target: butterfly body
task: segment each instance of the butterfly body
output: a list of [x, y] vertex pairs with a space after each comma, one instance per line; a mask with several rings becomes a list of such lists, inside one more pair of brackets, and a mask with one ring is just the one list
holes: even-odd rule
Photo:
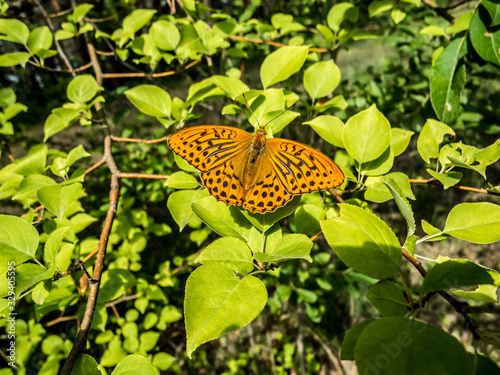
[[296, 195], [333, 188], [343, 184], [345, 177], [339, 167], [327, 156], [311, 147], [294, 141], [278, 138], [267, 138], [265, 128], [259, 127], [254, 135], [234, 127], [215, 125], [202, 125], [180, 130], [169, 137], [168, 143], [172, 150], [199, 170], [205, 186], [211, 195], [229, 205], [241, 206], [249, 211], [262, 213], [271, 212], [284, 205]]

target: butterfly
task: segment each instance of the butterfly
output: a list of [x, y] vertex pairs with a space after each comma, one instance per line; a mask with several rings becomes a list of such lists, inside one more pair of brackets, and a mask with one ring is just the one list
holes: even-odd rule
[[177, 154], [200, 171], [201, 179], [211, 195], [228, 205], [240, 206], [253, 213], [257, 212], [261, 213], [272, 212], [284, 205], [296, 195], [338, 187], [344, 182], [345, 177], [341, 169], [328, 156], [313, 148], [295, 141], [279, 138], [266, 138], [267, 132], [261, 125], [253, 135], [243, 130], [231, 126], [213, 125], [200, 125], [183, 129], [169, 136], [167, 141], [170, 148]]

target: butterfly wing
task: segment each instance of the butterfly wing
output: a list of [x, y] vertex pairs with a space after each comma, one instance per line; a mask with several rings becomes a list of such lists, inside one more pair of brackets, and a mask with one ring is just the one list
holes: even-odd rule
[[338, 187], [345, 181], [345, 177], [341, 169], [328, 156], [313, 148], [295, 141], [277, 138], [272, 138], [267, 140], [266, 147], [267, 158], [272, 162], [274, 172], [286, 191], [292, 195], [303, 194]]
[[267, 152], [265, 152], [258, 165], [258, 173], [256, 177], [256, 183], [245, 193], [245, 197], [242, 203], [243, 207], [253, 213], [258, 212], [262, 213], [275, 211], [278, 208], [284, 205], [294, 197], [285, 188], [279, 177], [273, 168], [273, 164]]
[[200, 171], [205, 172], [210, 171], [219, 167], [236, 155], [243, 153], [248, 149], [252, 136], [251, 134], [243, 130], [233, 127], [217, 125], [200, 125], [181, 130], [171, 135], [168, 139], [168, 144], [173, 151], [183, 158]]

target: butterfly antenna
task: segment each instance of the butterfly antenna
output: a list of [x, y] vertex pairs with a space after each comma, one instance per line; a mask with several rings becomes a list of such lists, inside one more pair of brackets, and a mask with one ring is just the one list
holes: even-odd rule
[[258, 126], [260, 127], [259, 121], [258, 120], [256, 116], [250, 106], [244, 94], [244, 92], [242, 95], [246, 103], [247, 107], [250, 111], [255, 119]]
[[287, 108], [281, 113], [266, 123], [264, 126], [265, 127], [270, 123], [287, 112], [289, 110], [295, 105], [295, 103], [293, 104], [289, 107]]

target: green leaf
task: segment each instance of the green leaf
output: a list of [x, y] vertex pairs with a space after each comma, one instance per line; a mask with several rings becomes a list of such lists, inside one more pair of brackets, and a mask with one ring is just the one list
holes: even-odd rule
[[446, 28], [446, 32], [452, 34], [457, 34], [463, 31], [469, 30], [471, 21], [474, 14], [470, 13], [465, 13], [458, 18], [453, 25]]
[[422, 288], [422, 293], [427, 293], [442, 290], [452, 289], [460, 287], [467, 287], [485, 284], [493, 284], [495, 280], [493, 278], [490, 274], [489, 269], [471, 261], [464, 259], [452, 259], [437, 264], [427, 272]]
[[74, 164], [77, 160], [91, 156], [91, 154], [85, 151], [84, 147], [81, 144], [70, 151], [67, 156], [64, 164], [62, 168], [60, 169], [68, 168]]
[[252, 254], [247, 244], [239, 238], [231, 237], [223, 237], [213, 242], [204, 249], [195, 261], [205, 265], [217, 263], [223, 264], [234, 268], [237, 272], [246, 274], [254, 269]]
[[365, 163], [376, 159], [382, 155], [389, 147], [390, 143], [391, 130], [389, 121], [378, 110], [374, 104], [370, 108], [359, 113], [351, 117], [347, 122], [343, 131], [343, 140], [346, 150], [354, 159], [360, 163]]
[[426, 234], [430, 236], [430, 238], [429, 239], [425, 238], [424, 240], [429, 241], [436, 241], [444, 239], [449, 237], [449, 236], [443, 233], [440, 229], [435, 227], [429, 223], [425, 220], [422, 219], [421, 222], [422, 229]]
[[409, 369], [406, 374], [473, 374], [473, 363], [461, 343], [454, 337], [435, 326], [412, 319], [406, 319], [398, 317], [390, 317], [371, 322], [362, 331], [357, 341], [355, 349], [355, 361], [360, 374], [378, 373], [383, 374], [400, 374], [402, 369]]
[[147, 24], [156, 12], [156, 10], [140, 9], [135, 9], [130, 15], [126, 16], [123, 22], [123, 28], [125, 32], [130, 32], [134, 33], [138, 31]]
[[266, 232], [277, 222], [282, 219], [289, 216], [296, 210], [300, 203], [300, 196], [296, 196], [289, 202], [284, 206], [277, 209], [273, 212], [264, 214], [256, 213], [253, 214], [246, 210], [240, 210], [243, 214], [252, 225], [256, 227], [259, 231]]
[[[118, 299], [126, 293], [129, 289], [134, 287], [137, 283], [136, 279], [132, 273], [125, 269], [111, 269], [103, 272], [101, 280], [101, 289], [99, 294], [100, 302], [106, 302]], [[162, 295], [159, 296], [161, 297], [156, 299], [164, 299]]]
[[102, 375], [101, 371], [98, 368], [98, 364], [95, 359], [91, 356], [85, 353], [81, 353], [78, 358], [75, 364], [71, 373], [73, 375]]
[[182, 231], [185, 227], [194, 217], [194, 213], [191, 208], [192, 203], [196, 200], [205, 197], [209, 195], [207, 189], [201, 190], [187, 190], [177, 191], [170, 194], [167, 202], [167, 206], [175, 222], [179, 225], [180, 231]]
[[0, 215], [0, 263], [4, 266], [8, 265], [13, 262], [17, 265], [34, 258], [38, 247], [39, 239], [38, 231], [28, 222], [18, 217], [7, 215]]
[[319, 116], [307, 122], [303, 123], [312, 127], [316, 133], [317, 133], [325, 140], [329, 143], [337, 147], [344, 148], [343, 137], [342, 139], [343, 134], [344, 124], [340, 119], [334, 116], [325, 115], [323, 116]]
[[172, 173], [164, 185], [170, 187], [177, 189], [194, 189], [199, 187], [200, 185], [195, 177], [191, 174], [181, 171]]
[[169, 94], [161, 88], [153, 85], [140, 85], [126, 91], [125, 94], [130, 101], [142, 112], [148, 115], [159, 117], [170, 117], [171, 113], [171, 99]]
[[460, 101], [460, 96], [465, 84], [466, 72], [463, 58], [467, 53], [467, 41], [466, 36], [453, 40], [443, 51], [437, 59], [432, 69], [432, 74], [430, 78], [430, 97], [433, 108], [439, 120], [446, 123], [450, 123], [456, 119], [463, 111]]
[[49, 265], [54, 263], [57, 253], [61, 246], [63, 240], [66, 234], [71, 228], [69, 227], [63, 227], [57, 229], [50, 234], [44, 248], [44, 259]]
[[75, 123], [77, 118], [79, 115], [79, 111], [74, 109], [66, 108], [55, 108], [45, 121], [44, 128], [44, 142], [53, 135], [65, 129]]
[[384, 317], [395, 316], [404, 316], [406, 313], [407, 302], [402, 291], [393, 281], [383, 280], [371, 287], [367, 293], [366, 297]]
[[[470, 299], [475, 301], [495, 303], [498, 302], [497, 292], [498, 286], [498, 282], [494, 285], [490, 285], [486, 284], [480, 285], [473, 291], [455, 290], [451, 292], [460, 297]], [[495, 270], [491, 272], [496, 272]]]
[[53, 41], [53, 37], [51, 32], [48, 26], [42, 26], [37, 28], [36, 28], [31, 31], [28, 40], [28, 46], [32, 53], [36, 54], [39, 50], [44, 49], [48, 50], [52, 45]]
[[446, 173], [439, 173], [434, 171], [430, 169], [426, 169], [428, 173], [443, 184], [444, 191], [450, 187], [455, 185], [462, 179], [463, 175], [461, 172], [457, 172], [453, 171]]
[[491, 18], [491, 23], [489, 24], [492, 28], [493, 27], [500, 25], [500, 4], [494, 0], [482, 0], [481, 2], [482, 6], [484, 6], [488, 12]]
[[394, 198], [393, 196], [387, 187], [382, 181], [382, 179], [392, 179], [399, 187], [404, 193], [404, 196], [411, 199], [416, 199], [412, 191], [408, 175], [400, 172], [394, 172], [386, 175], [382, 177], [371, 177], [367, 178], [366, 183], [367, 189], [364, 195], [365, 199], [374, 202], [378, 203], [382, 203]]
[[336, 108], [341, 110], [345, 110], [348, 106], [348, 105], [343, 95], [339, 95], [330, 99], [325, 102], [316, 104], [314, 105], [313, 109], [319, 113], [321, 113], [327, 110], [332, 108]]
[[94, 6], [91, 4], [84, 3], [77, 6], [73, 12], [73, 22], [75, 23], [79, 23]]
[[66, 213], [70, 207], [78, 198], [82, 189], [82, 185], [78, 182], [73, 184], [64, 186], [60, 185], [54, 185], [43, 187], [37, 191], [37, 197], [41, 204], [48, 210], [54, 214], [60, 219], [64, 218]]
[[408, 231], [407, 234], [407, 238], [411, 236], [415, 233], [416, 226], [414, 217], [412, 209], [403, 191], [396, 182], [396, 181], [390, 178], [383, 178], [382, 181], [386, 186], [389, 190], [393, 196], [396, 203], [399, 209], [407, 224]]
[[30, 54], [26, 52], [16, 52], [12, 53], [7, 53], [0, 55], [0, 67], [8, 67], [17, 65], [21, 65], [23, 67], [25, 66], [30, 57]]
[[238, 97], [243, 93], [249, 91], [249, 87], [240, 80], [236, 78], [228, 77], [219, 75], [215, 75], [210, 77], [209, 81], [225, 92], [226, 95], [234, 101]]
[[341, 359], [344, 360], [354, 360], [354, 353], [355, 347], [359, 337], [364, 329], [365, 329], [367, 325], [376, 320], [374, 319], [366, 319], [357, 324], [351, 328], [347, 331], [342, 344]]
[[217, 202], [214, 197], [210, 196], [193, 202], [191, 207], [194, 213], [208, 226], [214, 231], [222, 236], [229, 236], [236, 237], [248, 242], [251, 227], [250, 223], [243, 215], [239, 209], [234, 206], [228, 206], [221, 202]]
[[181, 38], [178, 47], [176, 48], [176, 52], [177, 56], [181, 59], [196, 59], [202, 56], [200, 55], [202, 54], [210, 52], [205, 48], [195, 27], [191, 24], [187, 24], [182, 27], [181, 32]]
[[391, 12], [391, 17], [396, 25], [403, 21], [406, 17], [406, 13], [402, 11], [399, 9], [393, 9]]
[[22, 293], [28, 290], [33, 287], [37, 284], [42, 281], [51, 278], [53, 275], [56, 267], [52, 266], [49, 270], [39, 265], [31, 263], [23, 263], [16, 267], [16, 277], [15, 294], [18, 299]]
[[74, 30], [72, 31], [61, 29], [59, 30], [57, 30], [55, 34], [56, 38], [56, 40], [60, 41], [61, 40], [65, 40], [71, 38], [75, 36], [75, 32]]
[[366, 176], [379, 176], [388, 173], [392, 169], [394, 162], [394, 155], [392, 150], [389, 146], [383, 154], [374, 160], [358, 165], [356, 162], [356, 167], [360, 172], [362, 174]]
[[86, 74], [75, 77], [68, 85], [67, 90], [67, 95], [69, 100], [75, 103], [83, 104], [91, 100], [96, 95], [99, 88], [95, 79], [94, 76]]
[[342, 2], [334, 5], [329, 11], [327, 17], [327, 21], [328, 25], [333, 31], [337, 33], [340, 29], [340, 24], [346, 19], [356, 23], [358, 16], [358, 7], [356, 7], [352, 4], [346, 2]]
[[[150, 375], [155, 375], [156, 371], [149, 359], [140, 355], [136, 354], [131, 354], [122, 359], [116, 366], [114, 370], [112, 371], [111, 375], [129, 375], [133, 374]], [[101, 363], [101, 365], [105, 365]]]
[[160, 20], [152, 23], [149, 32], [158, 48], [168, 51], [172, 51], [176, 48], [179, 43], [180, 39], [180, 33], [176, 26], [172, 23], [165, 20]]
[[11, 164], [1, 170], [0, 171], [0, 179], [15, 177], [11, 175], [18, 175], [27, 176], [35, 174], [45, 174], [45, 166], [47, 154], [47, 145], [38, 145], [40, 146], [35, 146], [29, 151], [29, 155], [25, 157], [16, 160]]
[[273, 52], [266, 57], [261, 65], [260, 74], [262, 84], [265, 89], [274, 84], [285, 80], [295, 73], [299, 71], [304, 63], [308, 53], [308, 47], [294, 46], [286, 46], [288, 47], [283, 47]]
[[467, 241], [475, 243], [484, 244], [492, 243], [500, 240], [500, 206], [492, 203], [485, 202], [465, 203], [455, 206], [448, 215], [443, 233]]
[[372, 2], [371, 2], [368, 8], [370, 18], [374, 17], [390, 10], [394, 7], [394, 1], [392, 0], [376, 0]]
[[423, 28], [420, 30], [420, 34], [430, 35], [435, 36], [445, 36], [446, 34], [443, 28], [438, 26], [430, 25], [432, 26], [427, 26]]
[[396, 157], [403, 153], [407, 148], [414, 132], [397, 128], [391, 128], [391, 137], [390, 146], [394, 153], [394, 157]]
[[39, 175], [31, 175], [24, 178], [18, 188], [16, 194], [11, 199], [20, 201], [31, 200], [37, 200], [37, 190], [45, 186], [53, 185], [57, 184], [53, 179], [47, 176], [43, 175]]
[[191, 273], [186, 283], [185, 302], [184, 307], [187, 338], [187, 353], [190, 358], [194, 350], [203, 343], [219, 337], [228, 332], [236, 330], [246, 325], [256, 318], [265, 306], [267, 299], [267, 293], [266, 288], [262, 282], [253, 276], [238, 277], [231, 268], [217, 264], [202, 265]]
[[470, 39], [475, 50], [483, 59], [497, 66], [500, 66], [500, 31], [497, 27], [493, 28], [489, 26], [491, 19], [485, 8], [480, 6], [477, 7], [470, 24]]
[[286, 234], [278, 241], [270, 246], [265, 246], [264, 252], [255, 252], [254, 255], [255, 259], [265, 262], [276, 263], [294, 259], [304, 259], [312, 263], [312, 259], [310, 256], [310, 252], [314, 243], [305, 235], [295, 233], [293, 234]]
[[312, 204], [305, 204], [300, 206], [294, 213], [294, 222], [298, 232], [308, 235], [313, 235], [317, 233], [320, 229], [320, 220], [325, 219], [325, 211], [322, 207]]
[[28, 26], [21, 21], [16, 19], [0, 18], [0, 40], [5, 40], [26, 45], [29, 37], [30, 32]]
[[318, 62], [307, 68], [304, 74], [304, 87], [307, 92], [313, 101], [328, 95], [337, 87], [340, 82], [341, 75], [340, 70], [333, 60], [328, 60], [326, 61]]
[[446, 134], [453, 136], [455, 136], [454, 130], [447, 125], [441, 122], [432, 119], [428, 119], [425, 124], [419, 136], [417, 144], [417, 148], [420, 155], [425, 162], [430, 163], [430, 158], [438, 158], [439, 154], [439, 146], [443, 141]]
[[359, 207], [347, 204], [340, 204], [340, 216], [327, 220], [321, 221], [321, 226], [326, 239], [334, 251], [344, 263], [356, 271], [374, 278], [390, 278], [398, 272], [401, 261], [401, 249], [397, 238], [390, 228], [379, 218], [373, 214]]

